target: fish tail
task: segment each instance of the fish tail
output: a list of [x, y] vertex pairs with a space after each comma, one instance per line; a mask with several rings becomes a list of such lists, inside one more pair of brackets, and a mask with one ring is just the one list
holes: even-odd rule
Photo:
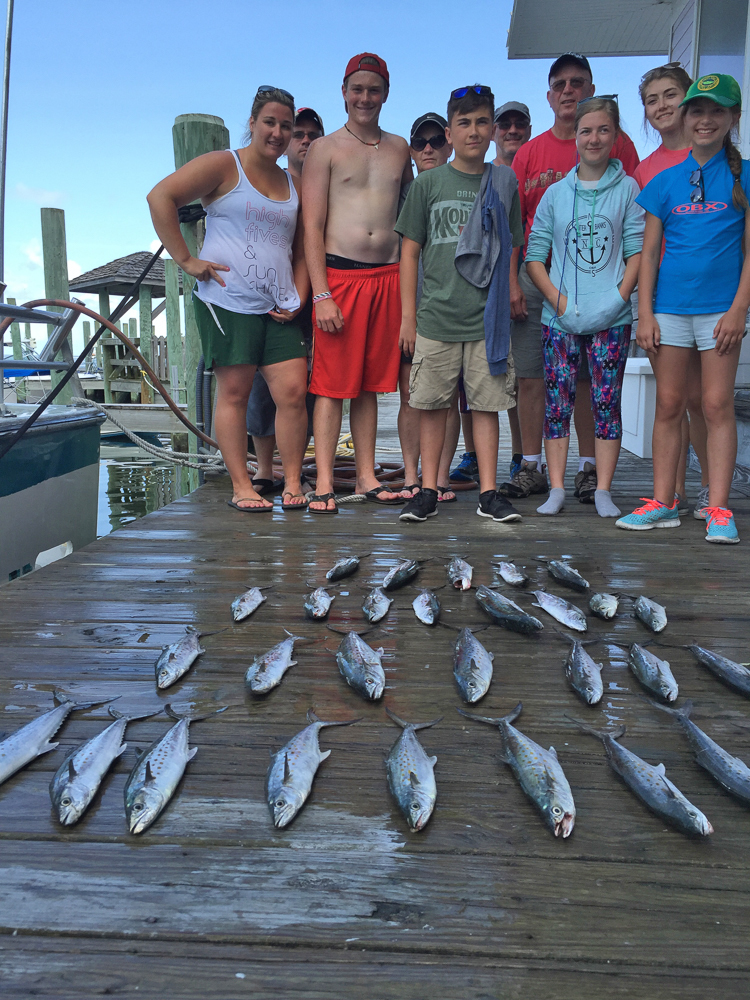
[[109, 715], [115, 719], [123, 719], [127, 722], [152, 717], [161, 714], [165, 710], [163, 706], [156, 710], [151, 710], [147, 712], [135, 713], [130, 713], [120, 712], [116, 709], [110, 706], [108, 710]]
[[598, 730], [593, 727], [574, 718], [566, 713], [564, 713], [567, 718], [579, 727], [582, 731], [594, 736], [603, 742], [608, 736], [616, 740], [625, 734], [627, 726], [623, 725], [612, 731], [602, 730]]
[[345, 726], [354, 724], [362, 720], [362, 717], [344, 721], [327, 721], [321, 720], [311, 707], [307, 713], [307, 720], [311, 723], [318, 723], [322, 726], [328, 727], [335, 726]]
[[692, 700], [686, 700], [682, 706], [678, 708], [672, 708], [661, 704], [650, 698], [643, 698], [654, 707], [659, 709], [672, 716], [684, 719], [689, 719], [691, 713], [693, 708], [693, 704]]
[[195, 714], [190, 712], [178, 713], [173, 707], [171, 703], [167, 703], [164, 708], [166, 714], [177, 721], [185, 720], [190, 723], [192, 722], [201, 721], [226, 711], [229, 706], [224, 706], [218, 709], [201, 714]]
[[[229, 626], [221, 629], [209, 632], [198, 632], [198, 639], [205, 637], [211, 636], [222, 633], [228, 630]], [[190, 626], [187, 628], [192, 631], [198, 631]]]
[[302, 641], [317, 642], [324, 641], [324, 637], [309, 637], [301, 636], [294, 634], [286, 629], [283, 629], [287, 636], [297, 641]]
[[429, 722], [421, 723], [411, 724], [403, 720], [398, 716], [387, 706], [385, 709], [387, 715], [398, 725], [403, 729], [410, 728], [414, 730], [419, 730], [431, 727], [442, 721], [443, 716]]
[[77, 702], [71, 697], [58, 689], [53, 690], [53, 697], [55, 702], [60, 705], [65, 704], [71, 706], [71, 711], [89, 709], [101, 705], [108, 704], [119, 699], [121, 696], [105, 699], [100, 699], [88, 702]]
[[497, 718], [493, 718], [476, 715], [459, 708], [456, 709], [460, 714], [472, 720], [497, 726], [503, 723], [511, 723], [516, 720], [521, 713], [523, 707], [520, 701], [511, 712], [504, 716]]

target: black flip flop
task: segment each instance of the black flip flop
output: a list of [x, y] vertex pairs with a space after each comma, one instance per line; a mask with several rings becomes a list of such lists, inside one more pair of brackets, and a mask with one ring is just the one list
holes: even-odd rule
[[252, 481], [253, 487], [260, 496], [274, 495], [282, 491], [285, 485], [283, 479], [276, 481], [276, 480], [260, 478]]
[[315, 494], [307, 494], [308, 503], [307, 508], [308, 512], [315, 515], [334, 515], [339, 513], [339, 509], [337, 503], [332, 510], [327, 508], [320, 510], [311, 508], [310, 503], [324, 503], [327, 505], [329, 500], [333, 499], [335, 504], [335, 494], [331, 492], [319, 495]]
[[[405, 498], [398, 496], [387, 486], [381, 486], [365, 492], [364, 496], [367, 501], [382, 505], [392, 506], [405, 504], [407, 501]], [[386, 493], [392, 499], [379, 499], [379, 494]]]
[[273, 511], [273, 505], [269, 504], [268, 506], [263, 505], [252, 507], [242, 507], [238, 504], [244, 500], [254, 501], [257, 502], [255, 498], [239, 498], [238, 503], [233, 500], [228, 500], [226, 504], [243, 513], [253, 513]]
[[293, 499], [296, 498], [303, 498], [307, 501], [307, 494], [304, 493], [294, 494], [289, 491], [287, 491], [282, 494], [282, 500], [281, 507], [283, 511], [304, 511], [307, 507], [307, 502], [298, 505], [294, 505], [289, 503], [284, 502], [284, 497], [288, 496]]
[[[437, 487], [438, 498], [438, 502], [443, 503], [457, 502], [457, 497], [452, 487], [441, 487]], [[447, 492], [454, 492], [454, 496], [450, 498], [444, 498], [443, 494]]]

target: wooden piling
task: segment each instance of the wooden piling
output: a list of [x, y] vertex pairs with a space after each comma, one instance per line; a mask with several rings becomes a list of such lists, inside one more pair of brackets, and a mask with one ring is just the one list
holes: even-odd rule
[[[152, 294], [150, 286], [141, 283], [139, 291], [140, 339], [139, 349], [149, 363], [153, 366], [152, 337], [153, 333], [151, 316], [152, 310]], [[154, 393], [144, 378], [142, 382], [141, 397], [141, 403], [154, 403]]]
[[[111, 380], [113, 376], [113, 367], [111, 363], [111, 349], [108, 347], [103, 347], [101, 353], [103, 375], [105, 403], [114, 403], [111, 386]], [[108, 319], [111, 313], [109, 291], [105, 288], [99, 292], [99, 314]], [[113, 336], [108, 330], [103, 336], [108, 339]]]
[[[64, 210], [52, 208], [41, 208], [41, 222], [45, 292], [46, 298], [70, 300], [67, 270], [67, 255]], [[59, 404], [68, 404], [75, 393], [72, 385], [76, 379], [72, 379], [61, 392], [56, 401]], [[58, 353], [55, 359], [72, 362], [73, 358], [69, 340]], [[51, 386], [56, 386], [63, 376], [64, 372], [51, 371]], [[52, 335], [54, 327], [48, 327], [48, 337]], [[62, 312], [59, 308], [51, 307], [53, 311]]]
[[[13, 322], [10, 327], [13, 356], [14, 360], [21, 360], [23, 357], [20, 326], [18, 322]], [[26, 401], [26, 393], [25, 386], [22, 381], [16, 378], [15, 382], [16, 398], [17, 402], [22, 403]], [[9, 305], [16, 305], [16, 299], [8, 297], [7, 301]]]

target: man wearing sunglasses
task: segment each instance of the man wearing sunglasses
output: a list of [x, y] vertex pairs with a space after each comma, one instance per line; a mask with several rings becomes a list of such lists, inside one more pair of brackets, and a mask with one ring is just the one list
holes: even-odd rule
[[374, 469], [377, 422], [377, 393], [397, 390], [400, 356], [398, 346], [401, 312], [399, 281], [399, 240], [395, 227], [401, 187], [413, 178], [406, 140], [381, 130], [378, 119], [389, 92], [389, 73], [384, 59], [372, 53], [361, 53], [350, 60], [344, 73], [342, 94], [348, 118], [341, 129], [312, 143], [305, 161], [302, 196], [305, 231], [305, 256], [312, 286], [315, 318], [313, 364], [310, 391], [316, 395], [314, 427], [317, 487], [307, 509], [313, 514], [336, 514], [337, 510], [333, 489], [333, 466], [341, 424], [343, 399], [351, 399], [350, 420], [356, 463], [356, 492], [373, 503], [402, 504], [405, 498], [378, 483]]
[[[532, 227], [536, 210], [547, 187], [561, 180], [576, 165], [575, 118], [578, 103], [594, 95], [591, 66], [583, 54], [567, 52], [554, 61], [549, 71], [547, 99], [555, 117], [552, 128], [524, 144], [514, 156], [512, 167], [517, 175], [526, 242]], [[542, 439], [545, 405], [541, 340], [542, 296], [527, 276], [524, 264], [518, 270], [511, 264], [512, 347], [518, 382], [518, 411], [523, 447], [522, 468], [498, 489], [510, 498], [548, 493], [547, 477], [542, 465]], [[594, 424], [588, 392], [578, 391], [575, 410], [575, 421], [579, 450], [579, 471], [575, 478], [575, 495], [582, 503], [593, 503], [596, 486], [596, 469], [594, 455]], [[631, 139], [622, 131], [618, 136], [611, 155], [620, 160], [627, 174], [632, 175], [640, 160]], [[588, 366], [582, 366], [578, 381], [589, 380]]]

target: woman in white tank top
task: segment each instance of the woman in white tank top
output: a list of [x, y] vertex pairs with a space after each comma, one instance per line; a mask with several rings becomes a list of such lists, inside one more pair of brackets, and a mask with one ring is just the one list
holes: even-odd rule
[[[285, 475], [284, 510], [305, 510], [306, 503], [300, 481], [307, 426], [305, 399], [307, 387], [306, 346], [295, 317], [309, 296], [309, 279], [305, 263], [297, 181], [276, 163], [289, 144], [294, 120], [294, 98], [285, 90], [262, 86], [256, 95], [248, 125], [250, 144], [236, 151], [213, 152], [199, 156], [156, 185], [148, 196], [154, 227], [166, 249], [186, 274], [196, 279], [193, 302], [207, 369], [212, 367], [218, 381], [214, 431], [234, 487], [230, 505], [245, 512], [272, 511], [272, 504], [257, 494], [247, 470], [246, 409], [255, 371], [261, 369], [277, 408], [276, 437]], [[177, 209], [200, 198], [207, 214], [206, 236], [200, 257], [192, 257], [180, 231]]]

